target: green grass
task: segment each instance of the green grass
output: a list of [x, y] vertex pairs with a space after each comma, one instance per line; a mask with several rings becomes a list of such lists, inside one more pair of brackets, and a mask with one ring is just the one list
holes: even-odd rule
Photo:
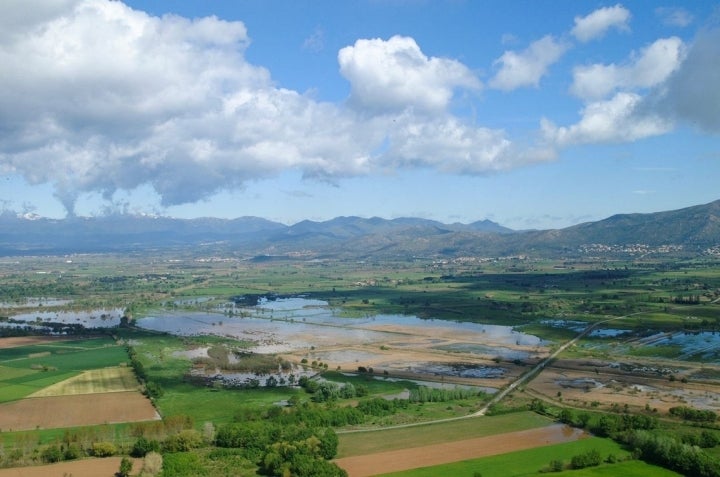
[[[83, 340], [64, 342], [62, 346], [57, 346], [57, 342], [47, 346], [35, 345], [4, 349], [2, 366], [0, 366], [0, 402], [7, 402], [23, 398], [46, 387], [74, 376], [85, 370], [115, 366], [128, 361], [127, 353], [124, 347], [115, 344], [111, 339]], [[27, 356], [36, 353], [43, 353], [33, 358]], [[85, 344], [90, 346], [78, 347]]]
[[37, 373], [38, 371], [30, 369], [14, 368], [12, 367], [0, 366], [0, 382], [11, 382], [16, 379], [29, 375]]
[[607, 464], [595, 467], [578, 470], [570, 470], [551, 474], [549, 475], [560, 477], [616, 477], [620, 476], [625, 477], [678, 477], [682, 475], [672, 471], [637, 460], [631, 460], [613, 464]]
[[59, 354], [54, 354], [32, 358], [28, 358], [5, 363], [6, 365], [14, 367], [30, 367], [33, 365], [53, 367], [62, 370], [77, 370], [94, 369], [111, 366], [115, 366], [128, 361], [127, 353], [124, 347], [118, 346], [111, 347], [95, 348]]
[[400, 392], [406, 389], [412, 389], [420, 386], [413, 382], [404, 380], [398, 381], [383, 379], [383, 375], [379, 374], [372, 375], [364, 374], [359, 374], [351, 376], [346, 375], [339, 372], [331, 371], [322, 372], [322, 377], [327, 380], [339, 383], [351, 383], [355, 386], [360, 385], [366, 386], [370, 394], [391, 394]]
[[[448, 464], [386, 474], [382, 474], [388, 477], [424, 477], [449, 476], [472, 476], [476, 471], [484, 477], [505, 477], [537, 475], [554, 460], [560, 460], [568, 464], [571, 457], [595, 449], [606, 459], [610, 454], [623, 459], [628, 454], [619, 445], [611, 440], [593, 437], [572, 442], [546, 446], [494, 456], [469, 460]], [[626, 475], [622, 473], [614, 474], [609, 475]], [[577, 475], [571, 472], [567, 475]], [[672, 473], [663, 475], [678, 475]]]
[[671, 345], [661, 345], [659, 346], [634, 346], [627, 351], [627, 354], [631, 356], [646, 357], [660, 357], [673, 359], [678, 357], [682, 354], [683, 350], [682, 346], [678, 345], [677, 346]]
[[434, 444], [444, 442], [461, 440], [546, 426], [552, 423], [550, 419], [531, 412], [520, 412], [498, 416], [489, 416], [478, 418], [471, 418], [446, 422], [403, 428], [340, 434], [339, 438], [338, 457], [346, 457]]
[[287, 399], [294, 394], [302, 391], [285, 388], [263, 389], [224, 389], [214, 390], [185, 383], [179, 383], [166, 390], [165, 395], [156, 401], [157, 406], [163, 416], [180, 415], [189, 415], [199, 424], [209, 421], [219, 424], [231, 422], [241, 409], [250, 408], [266, 408], [272, 406], [279, 401]]

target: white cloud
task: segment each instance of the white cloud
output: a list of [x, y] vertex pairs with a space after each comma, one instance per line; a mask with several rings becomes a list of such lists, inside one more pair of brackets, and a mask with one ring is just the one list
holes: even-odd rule
[[663, 134], [673, 129], [673, 122], [659, 115], [647, 114], [641, 114], [636, 110], [642, 99], [639, 95], [631, 93], [617, 93], [613, 98], [588, 104], [581, 112], [581, 118], [579, 122], [571, 126], [565, 127], [559, 127], [546, 119], [541, 120], [541, 129], [546, 139], [552, 144], [562, 147], [575, 144], [609, 143], [616, 142], [630, 142], [647, 137]]
[[564, 54], [568, 47], [564, 44], [555, 40], [552, 36], [548, 35], [532, 43], [526, 50], [519, 52], [507, 51], [493, 63], [499, 67], [498, 71], [488, 84], [492, 87], [501, 90], [508, 91], [527, 86], [538, 86], [541, 78], [546, 74], [549, 67], [556, 62]]
[[416, 111], [437, 112], [445, 109], [452, 97], [454, 89], [458, 87], [472, 89], [480, 88], [481, 84], [466, 66], [456, 60], [425, 56], [413, 38], [394, 36], [388, 40], [376, 39], [360, 39], [352, 46], [345, 47], [339, 51], [338, 58], [341, 73], [351, 84], [350, 104], [359, 109], [375, 112], [400, 111], [410, 108]]
[[394, 122], [389, 134], [390, 146], [387, 156], [392, 166], [432, 167], [447, 172], [476, 174], [505, 169], [513, 165], [513, 161], [507, 161], [511, 146], [511, 142], [502, 131], [483, 128], [469, 127], [453, 117], [439, 117], [429, 121], [421, 120], [411, 115], [404, 115]]
[[648, 114], [659, 114], [688, 123], [711, 133], [720, 134], [720, 64], [720, 27], [702, 31], [688, 49], [684, 60], [666, 82], [658, 86], [639, 107]]
[[570, 33], [579, 41], [586, 42], [601, 37], [605, 34], [608, 29], [613, 28], [622, 31], [628, 31], [629, 27], [628, 23], [631, 17], [631, 12], [620, 4], [614, 6], [601, 8], [596, 10], [584, 17], [575, 17], [575, 24]]
[[686, 27], [692, 23], [695, 17], [689, 12], [683, 8], [679, 7], [659, 7], [655, 9], [655, 13], [665, 25], [676, 27]]
[[657, 40], [637, 54], [633, 53], [624, 65], [609, 64], [609, 65], [598, 64], [576, 67], [573, 71], [573, 83], [570, 90], [574, 95], [586, 100], [595, 100], [603, 98], [613, 93], [617, 90], [622, 90], [653, 87], [665, 81], [679, 66], [683, 58], [684, 46], [683, 41], [676, 37]]
[[[458, 173], [479, 173], [513, 167], [519, 163], [546, 159], [544, 152], [520, 151], [502, 132], [465, 123], [446, 111], [455, 88], [480, 88], [480, 83], [466, 66], [456, 61], [425, 56], [413, 39], [400, 37], [383, 40], [361, 40], [340, 52], [340, 67], [352, 86], [351, 107], [319, 102], [297, 92], [275, 86], [267, 69], [247, 63], [243, 55], [250, 42], [243, 23], [223, 21], [213, 17], [191, 20], [176, 16], [154, 17], [115, 1], [81, 0], [54, 4], [23, 19], [22, 26], [2, 31], [0, 50], [0, 170], [23, 177], [30, 184], [50, 184], [70, 214], [78, 197], [100, 193], [110, 202], [117, 192], [153, 187], [164, 206], [198, 201], [220, 191], [241, 188], [249, 180], [273, 176], [289, 169], [323, 180], [370, 173], [393, 167], [427, 167]], [[18, 17], [18, 2], [0, 2], [0, 20]]]

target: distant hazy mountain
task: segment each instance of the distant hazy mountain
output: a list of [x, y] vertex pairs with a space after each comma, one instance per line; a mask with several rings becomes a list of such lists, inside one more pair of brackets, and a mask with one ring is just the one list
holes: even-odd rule
[[0, 215], [0, 255], [146, 251], [179, 248], [196, 250], [200, 247], [215, 248], [247, 255], [282, 255], [300, 251], [305, 256], [368, 257], [397, 257], [422, 256], [429, 257], [524, 255], [562, 256], [603, 251], [652, 250], [659, 249], [692, 254], [720, 245], [720, 201], [668, 212], [616, 215], [600, 221], [581, 224], [563, 229], [517, 232], [488, 220], [465, 224], [445, 224], [436, 221], [416, 218], [384, 219], [380, 218], [340, 217], [323, 222], [305, 221], [289, 226], [255, 217], [244, 217], [231, 220], [207, 218], [189, 220], [158, 217], [124, 215], [90, 218], [47, 219], [31, 216]]

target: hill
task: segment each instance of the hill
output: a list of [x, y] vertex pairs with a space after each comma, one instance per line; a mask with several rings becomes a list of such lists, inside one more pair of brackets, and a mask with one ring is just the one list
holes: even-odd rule
[[243, 217], [231, 220], [210, 218], [186, 219], [126, 215], [84, 218], [52, 219], [18, 217], [7, 214], [0, 215], [0, 255], [124, 252], [138, 252], [169, 249], [212, 249], [252, 256], [294, 255], [357, 258], [376, 257], [381, 258], [533, 255], [558, 257], [588, 254], [646, 254], [669, 253], [689, 255], [700, 254], [720, 244], [720, 201], [672, 211], [644, 214], [624, 214], [561, 229], [517, 232], [488, 220], [465, 224], [448, 224], [420, 218], [384, 218], [338, 217], [324, 222], [304, 221], [290, 226], [256, 217]]

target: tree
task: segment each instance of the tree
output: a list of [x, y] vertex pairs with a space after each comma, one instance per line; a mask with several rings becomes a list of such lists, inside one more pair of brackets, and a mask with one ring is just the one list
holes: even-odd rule
[[129, 454], [133, 457], [143, 457], [150, 452], [154, 451], [157, 452], [160, 450], [160, 445], [158, 441], [145, 438], [144, 436], [140, 436], [134, 444]]
[[565, 424], [572, 425], [574, 421], [574, 413], [569, 409], [565, 408], [560, 412], [559, 417], [560, 422], [564, 423]]
[[47, 463], [54, 463], [63, 460], [63, 453], [60, 448], [56, 445], [51, 445], [45, 449], [42, 453], [42, 460]]
[[161, 472], [162, 468], [163, 461], [162, 457], [159, 453], [155, 452], [149, 452], [145, 457], [143, 461], [143, 466], [140, 473], [140, 477], [153, 477], [157, 475]]
[[96, 442], [92, 444], [92, 455], [96, 457], [108, 457], [113, 455], [117, 452], [116, 447], [113, 443], [109, 442]]
[[132, 461], [128, 458], [127, 457], [123, 457], [120, 463], [119, 471], [116, 475], [119, 477], [128, 477], [130, 473], [132, 470], [133, 465]]

